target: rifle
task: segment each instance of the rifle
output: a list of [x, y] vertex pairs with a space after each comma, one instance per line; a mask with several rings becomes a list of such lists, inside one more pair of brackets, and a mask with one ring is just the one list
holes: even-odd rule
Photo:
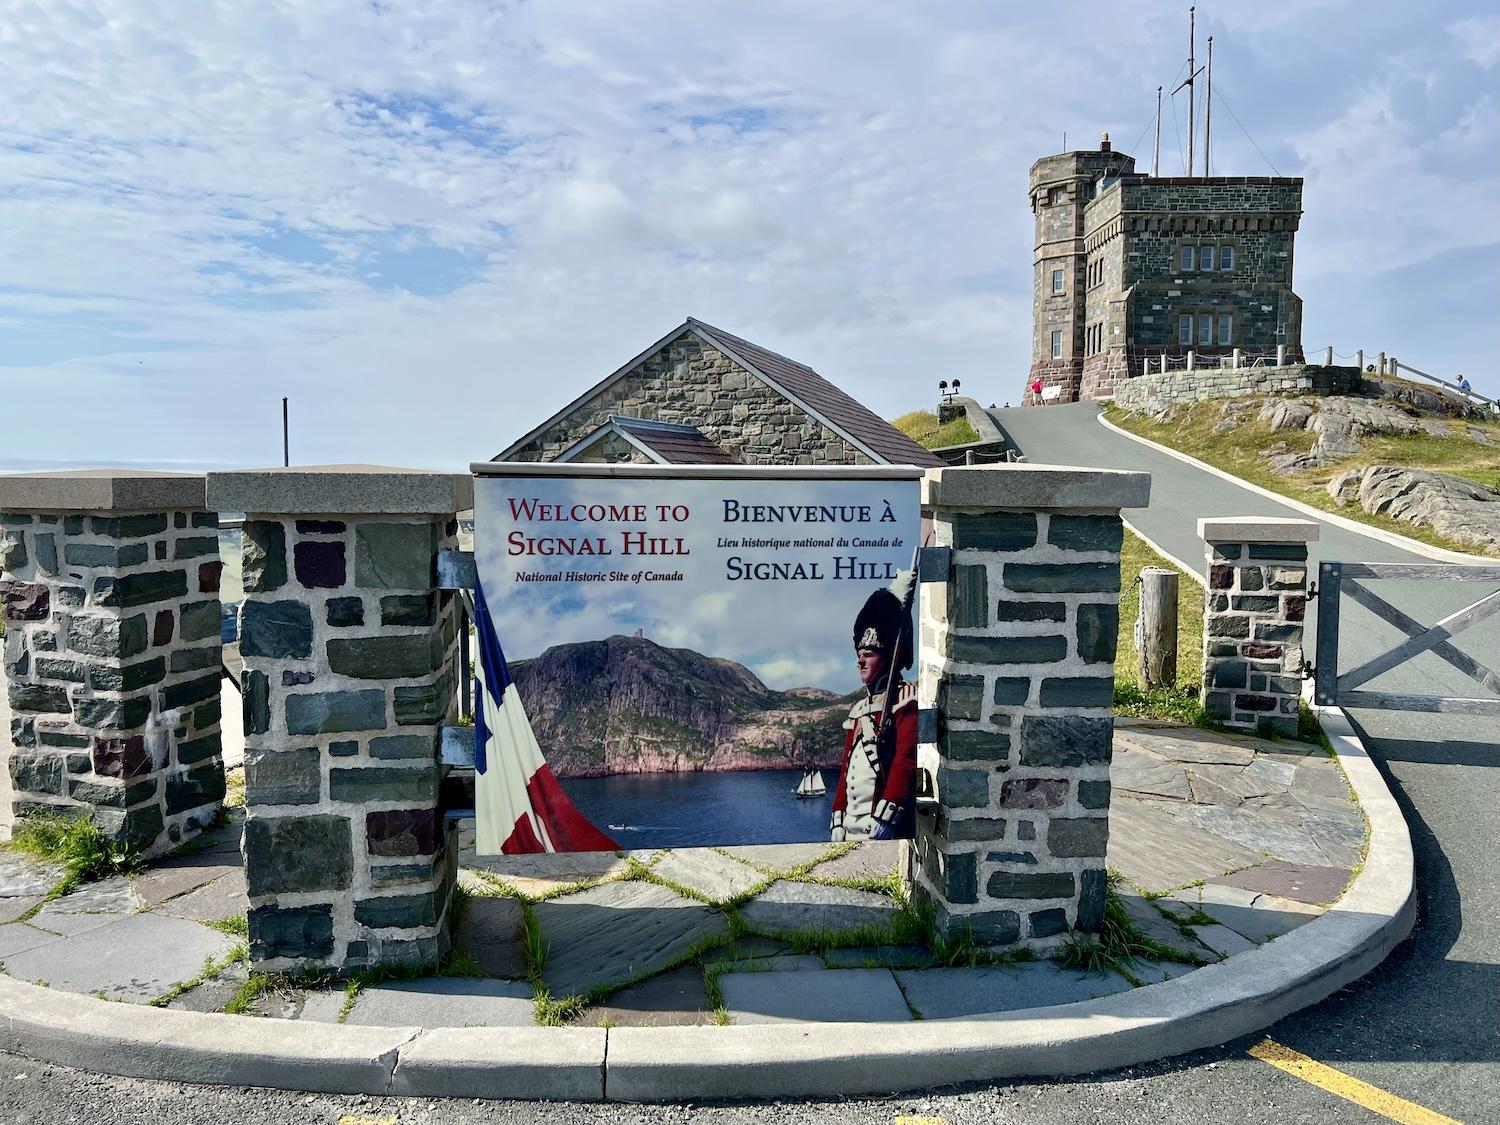
[[887, 684], [879, 723], [876, 728], [877, 744], [885, 736], [892, 714], [892, 704], [893, 688], [900, 671], [895, 665], [899, 658], [903, 631], [908, 628], [912, 620], [912, 609], [918, 585], [918, 567], [921, 545], [920, 540], [914, 551], [909, 584], [902, 601], [902, 614], [891, 655], [892, 666], [887, 670]]

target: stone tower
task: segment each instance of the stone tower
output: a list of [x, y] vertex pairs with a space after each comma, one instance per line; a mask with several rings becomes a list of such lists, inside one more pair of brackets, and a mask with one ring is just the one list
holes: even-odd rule
[[1106, 133], [1098, 151], [1076, 151], [1039, 159], [1030, 172], [1030, 199], [1035, 217], [1033, 356], [1027, 383], [1061, 388], [1049, 402], [1108, 397], [1121, 379], [1142, 375], [1146, 361], [1182, 366], [1190, 351], [1198, 364], [1215, 365], [1238, 351], [1245, 361], [1275, 361], [1279, 347], [1286, 362], [1301, 362], [1301, 300], [1292, 289], [1293, 245], [1301, 214], [1301, 177], [1155, 177], [1136, 173], [1133, 157], [1112, 151]]

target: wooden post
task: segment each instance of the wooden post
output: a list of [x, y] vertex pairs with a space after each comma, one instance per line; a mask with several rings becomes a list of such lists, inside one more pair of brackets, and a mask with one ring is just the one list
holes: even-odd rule
[[1284, 366], [1286, 362], [1286, 345], [1282, 344], [1277, 344], [1276, 361], [1278, 367]]
[[1334, 358], [1334, 348], [1330, 345], [1325, 348], [1325, 366], [1332, 366]]
[[1363, 349], [1358, 349], [1356, 356], [1356, 365], [1360, 371], [1363, 371], [1365, 366]]
[[1177, 676], [1178, 642], [1178, 600], [1180, 576], [1176, 570], [1148, 567], [1140, 572], [1140, 605], [1136, 628], [1136, 638], [1139, 660], [1139, 674], [1142, 686], [1146, 688], [1175, 687]]

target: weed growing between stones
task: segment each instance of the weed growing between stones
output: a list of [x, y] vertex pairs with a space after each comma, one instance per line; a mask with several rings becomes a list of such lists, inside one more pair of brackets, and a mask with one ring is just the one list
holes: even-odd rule
[[226, 782], [226, 794], [222, 803], [223, 809], [230, 809], [243, 808], [246, 800], [245, 777], [243, 766], [226, 770], [225, 778]]
[[1196, 965], [1204, 964], [1202, 959], [1165, 946], [1145, 936], [1130, 917], [1116, 889], [1121, 880], [1116, 872], [1109, 871], [1104, 916], [1099, 930], [1096, 934], [1073, 933], [1053, 952], [1053, 958], [1065, 967], [1102, 975], [1113, 970], [1137, 988], [1144, 983], [1132, 970], [1140, 958]]
[[235, 963], [241, 961], [248, 962], [249, 954], [248, 945], [240, 941], [224, 957], [217, 959], [206, 957], [202, 971], [192, 979], [175, 985], [165, 993], [150, 1001], [150, 1006], [165, 1007], [178, 997], [191, 990], [217, 977]]
[[16, 828], [8, 847], [39, 859], [63, 865], [65, 874], [41, 902], [20, 920], [25, 920], [48, 902], [68, 893], [81, 884], [131, 872], [140, 865], [140, 853], [131, 845], [106, 839], [87, 815], [70, 817], [51, 814], [33, 814], [24, 818]]
[[210, 928], [229, 935], [248, 939], [248, 917], [244, 914], [238, 914], [220, 919], [212, 920], [202, 923]]
[[1196, 687], [1184, 684], [1156, 689], [1146, 689], [1129, 680], [1117, 680], [1114, 689], [1114, 706], [1118, 715], [1178, 722], [1213, 729], [1217, 726], [1206, 719]]

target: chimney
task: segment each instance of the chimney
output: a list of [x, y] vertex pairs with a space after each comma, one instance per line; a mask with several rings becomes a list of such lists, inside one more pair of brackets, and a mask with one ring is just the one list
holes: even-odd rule
[[1107, 153], [1112, 151], [1111, 143], [1109, 133], [1106, 131], [1102, 133], [1099, 151]]

